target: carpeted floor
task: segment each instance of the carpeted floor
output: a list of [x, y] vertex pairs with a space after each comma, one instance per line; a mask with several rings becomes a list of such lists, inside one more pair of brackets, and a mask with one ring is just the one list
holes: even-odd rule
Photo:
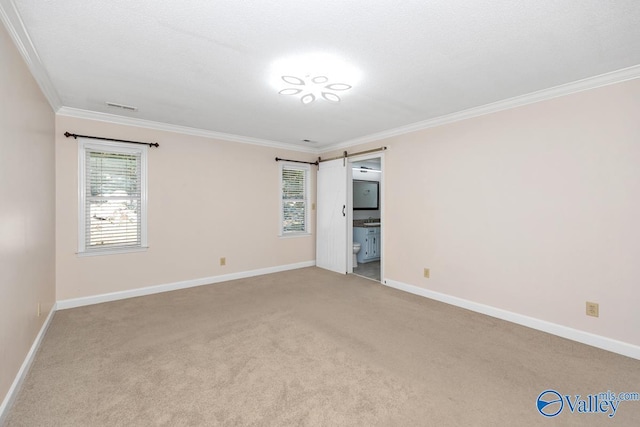
[[555, 418], [544, 418], [535, 407], [539, 393], [550, 388], [565, 394], [584, 396], [605, 391], [640, 392], [640, 361], [635, 360], [392, 289], [356, 276], [343, 276], [316, 268], [308, 268], [57, 312], [7, 420], [7, 426], [136, 426], [140, 425], [303, 426], [467, 426], [592, 425], [637, 426], [640, 420], [640, 402], [622, 402], [611, 420], [604, 414], [577, 414], [566, 408]]

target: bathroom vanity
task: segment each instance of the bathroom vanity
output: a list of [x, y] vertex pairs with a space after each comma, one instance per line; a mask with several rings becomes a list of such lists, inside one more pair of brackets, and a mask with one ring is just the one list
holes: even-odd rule
[[381, 235], [379, 222], [377, 226], [363, 226], [354, 227], [353, 230], [354, 235], [353, 238], [354, 242], [359, 242], [361, 245], [361, 249], [357, 256], [357, 263], [365, 263], [379, 260], [381, 250], [380, 237]]

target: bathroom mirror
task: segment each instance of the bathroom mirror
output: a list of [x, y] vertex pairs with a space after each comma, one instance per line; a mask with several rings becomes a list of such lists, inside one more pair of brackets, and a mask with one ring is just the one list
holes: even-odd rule
[[371, 181], [353, 180], [353, 210], [379, 210], [379, 182], [375, 181]]

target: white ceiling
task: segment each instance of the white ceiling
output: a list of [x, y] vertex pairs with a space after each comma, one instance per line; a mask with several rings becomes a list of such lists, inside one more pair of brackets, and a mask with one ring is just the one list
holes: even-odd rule
[[[305, 151], [341, 146], [414, 127], [444, 116], [627, 68], [624, 78], [640, 77], [640, 0], [299, 0], [0, 0], [2, 18], [55, 108], [70, 114], [109, 114], [236, 136], [236, 140], [296, 147]], [[334, 55], [360, 70], [361, 77], [337, 104], [321, 100], [305, 106], [294, 96], [279, 95], [268, 79], [271, 65], [279, 59], [316, 52]], [[107, 101], [138, 107], [138, 112], [124, 111], [105, 105]]]

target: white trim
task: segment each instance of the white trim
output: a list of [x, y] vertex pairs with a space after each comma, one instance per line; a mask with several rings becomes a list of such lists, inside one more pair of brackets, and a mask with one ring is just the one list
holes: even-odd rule
[[288, 233], [285, 235], [280, 234], [280, 235], [277, 236], [282, 239], [299, 238], [304, 237], [308, 237], [312, 236], [312, 233], [308, 232], [299, 232], [297, 233]]
[[62, 105], [62, 101], [49, 76], [44, 67], [20, 16], [13, 0], [0, 0], [0, 19], [4, 24], [10, 36], [21, 55], [34, 78], [55, 113]]
[[372, 134], [334, 144], [314, 148], [297, 146], [292, 144], [218, 132], [122, 116], [67, 107], [61, 107], [56, 111], [59, 115], [100, 121], [196, 136], [250, 144], [307, 153], [319, 154], [381, 140], [447, 124], [456, 122], [555, 98], [639, 78], [640, 78], [640, 65], [630, 67], [591, 77], [484, 105]]
[[0, 425], [4, 425], [3, 424], [10, 408], [15, 400], [39, 348], [43, 338], [53, 318], [53, 316], [57, 308], [55, 302], [50, 311], [34, 341], [21, 366], [0, 407]]
[[136, 246], [134, 247], [123, 247], [115, 249], [109, 249], [97, 250], [97, 249], [89, 251], [81, 252], [76, 252], [77, 257], [88, 257], [109, 255], [113, 255], [130, 253], [143, 252], [147, 251], [150, 248], [147, 246]]
[[159, 293], [183, 289], [251, 277], [291, 270], [302, 268], [315, 266], [315, 260], [291, 264], [264, 268], [240, 272], [183, 281], [128, 290], [84, 297], [61, 300], [57, 302], [57, 309], [60, 310], [96, 304], [113, 301]]
[[640, 77], [640, 65], [634, 66], [557, 86], [495, 102], [442, 116], [357, 138], [340, 143], [322, 147], [321, 152], [327, 152], [381, 140], [447, 124], [535, 103], [575, 93], [635, 79]]
[[321, 152], [314, 148], [300, 147], [291, 144], [245, 136], [224, 133], [208, 130], [159, 122], [124, 116], [67, 107], [62, 107], [57, 110], [57, 114], [63, 116], [85, 119], [156, 130], [221, 140], [282, 149], [299, 152], [312, 153], [316, 154]]
[[640, 360], [640, 346], [635, 345], [550, 322], [531, 317], [445, 294], [390, 279], [385, 278], [382, 283], [387, 286], [410, 293], [473, 311], [551, 334], [612, 352]]

